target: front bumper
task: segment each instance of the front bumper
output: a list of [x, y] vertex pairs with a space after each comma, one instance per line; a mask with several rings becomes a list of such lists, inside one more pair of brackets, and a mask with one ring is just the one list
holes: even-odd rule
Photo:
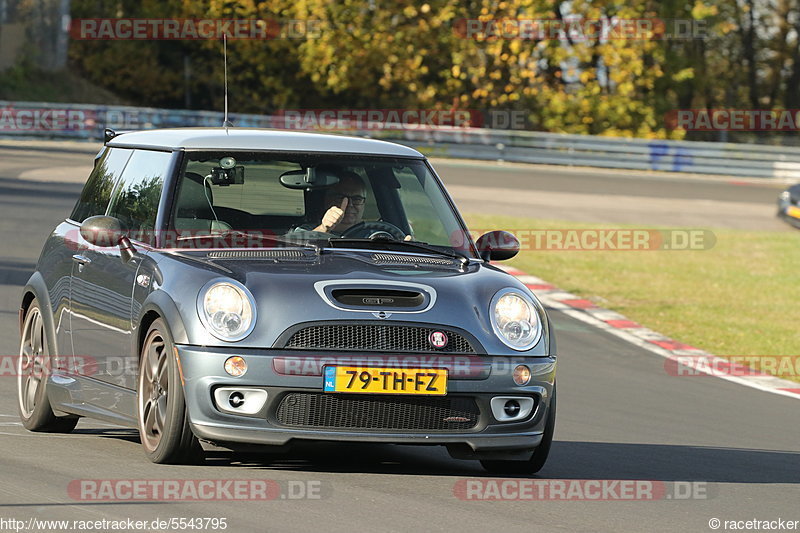
[[800, 206], [793, 204], [788, 201], [780, 201], [779, 203], [778, 216], [782, 218], [791, 225], [796, 227], [800, 227]]
[[[454, 356], [442, 354], [377, 356], [373, 354], [344, 352], [319, 352], [283, 350], [244, 350], [177, 346], [190, 424], [198, 438], [224, 445], [238, 444], [281, 446], [308, 440], [371, 442], [426, 445], [447, 445], [451, 453], [463, 456], [497, 453], [527, 453], [539, 445], [548, 413], [555, 375], [556, 359], [549, 357]], [[448, 367], [448, 397], [456, 397], [475, 402], [480, 413], [476, 425], [468, 429], [451, 430], [326, 427], [295, 427], [282, 422], [277, 413], [281, 401], [291, 393], [323, 394], [322, 366], [331, 364], [355, 364], [363, 366], [418, 368]], [[214, 391], [220, 387], [256, 388], [267, 391], [266, 407], [254, 415], [245, 416], [221, 411], [214, 401]], [[496, 396], [530, 397], [535, 401], [531, 414], [520, 421], [500, 422], [493, 416], [489, 401]], [[224, 371], [224, 362], [233, 355], [244, 357], [249, 369], [244, 376], [234, 378]], [[512, 370], [518, 363], [530, 367], [532, 377], [530, 383], [519, 387], [512, 380]], [[410, 396], [386, 395], [345, 395], [347, 396], [392, 398], [402, 401]]]

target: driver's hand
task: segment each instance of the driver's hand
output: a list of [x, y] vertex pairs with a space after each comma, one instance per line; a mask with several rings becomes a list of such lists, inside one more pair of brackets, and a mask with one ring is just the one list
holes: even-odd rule
[[404, 239], [402, 240], [407, 241], [413, 241], [413, 236], [411, 235], [406, 235]]
[[320, 225], [314, 230], [317, 231], [328, 232], [334, 227], [340, 223], [344, 216], [344, 214], [348, 204], [348, 199], [346, 196], [342, 201], [341, 207], [333, 206], [327, 210], [323, 217]]

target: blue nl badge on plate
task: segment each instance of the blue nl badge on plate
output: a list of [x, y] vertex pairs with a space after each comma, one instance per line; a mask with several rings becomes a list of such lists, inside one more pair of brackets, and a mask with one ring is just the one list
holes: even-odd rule
[[334, 392], [335, 388], [336, 368], [331, 366], [327, 366], [324, 370], [324, 392]]

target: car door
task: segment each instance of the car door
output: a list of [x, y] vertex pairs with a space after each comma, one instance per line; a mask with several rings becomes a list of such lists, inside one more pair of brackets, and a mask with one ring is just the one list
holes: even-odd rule
[[74, 289], [75, 273], [80, 274], [88, 262], [88, 244], [80, 235], [79, 226], [88, 218], [106, 213], [110, 204], [112, 194], [132, 153], [131, 149], [107, 148], [98, 160], [68, 221], [74, 227], [65, 233], [65, 247], [70, 250], [71, 260], [69, 291], [69, 312], [67, 332], [69, 336], [66, 342], [60, 342], [63, 352], [67, 346], [71, 358], [69, 369], [70, 373], [88, 376], [94, 376], [97, 370], [94, 355], [84, 351], [76, 353], [72, 343], [72, 330], [74, 325], [79, 325], [84, 321], [91, 320], [92, 312], [80, 290], [75, 293]]
[[132, 298], [137, 270], [152, 241], [163, 184], [170, 167], [173, 153], [143, 150], [136, 150], [131, 156], [114, 188], [106, 214], [118, 218], [129, 234], [136, 250], [130, 260], [125, 261], [119, 247], [97, 247], [80, 238], [80, 256], [73, 271], [72, 286], [72, 328], [73, 348], [76, 356], [84, 354], [91, 356], [96, 362], [95, 379], [128, 389], [135, 388], [136, 361], [130, 358], [134, 344], [132, 324]]

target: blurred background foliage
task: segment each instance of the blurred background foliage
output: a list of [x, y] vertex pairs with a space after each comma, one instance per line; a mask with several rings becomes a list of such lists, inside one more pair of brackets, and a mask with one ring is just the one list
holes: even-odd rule
[[[800, 108], [800, 0], [572, 0], [564, 3], [541, 0], [261, 0], [70, 0], [71, 18], [192, 18], [267, 19], [301, 28], [311, 20], [314, 31], [268, 40], [232, 40], [228, 42], [230, 109], [237, 112], [270, 114], [283, 109], [328, 109], [355, 108], [402, 109], [515, 110], [524, 112], [527, 130], [658, 138], [684, 138], [684, 130], [672, 130], [666, 114], [675, 109], [734, 108]], [[94, 104], [117, 100], [140, 106], [221, 110], [223, 92], [222, 41], [74, 41], [69, 42], [64, 81], [76, 76], [98, 88]], [[698, 22], [704, 37], [677, 39], [542, 39], [463, 38], [463, 19], [562, 19], [574, 16], [590, 19], [683, 19]], [[40, 72], [34, 46], [21, 63], [0, 76], [0, 98], [19, 98], [29, 78], [33, 85], [52, 83], [53, 75]], [[46, 18], [46, 7], [64, 0], [19, 0], [14, 8], [19, 18]], [[72, 96], [72, 90], [54, 91], [55, 98]], [[47, 40], [29, 31], [32, 42]], [[707, 133], [694, 132], [690, 138], [704, 138]], [[41, 25], [42, 31], [52, 31], [52, 23]]]

